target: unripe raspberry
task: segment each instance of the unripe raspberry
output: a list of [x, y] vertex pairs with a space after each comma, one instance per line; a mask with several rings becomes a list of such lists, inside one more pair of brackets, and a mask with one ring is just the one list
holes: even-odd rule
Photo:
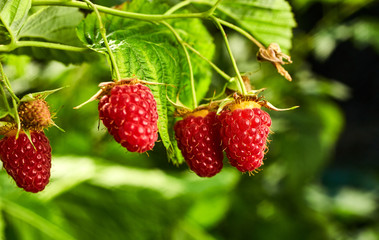
[[201, 111], [190, 114], [183, 119], [177, 122], [174, 127], [176, 137], [179, 149], [180, 149], [190, 169], [196, 173], [199, 177], [211, 177], [220, 172], [223, 166], [223, 156], [219, 132], [220, 132], [220, 124], [215, 112], [209, 112], [206, 110], [201, 110]]
[[157, 125], [158, 117], [156, 102], [150, 89], [144, 85], [140, 84], [127, 84], [123, 85], [116, 85], [105, 95], [101, 97], [98, 107], [99, 113], [99, 117], [107, 128], [109, 133], [114, 137], [114, 139], [129, 151], [142, 153], [152, 149], [158, 137], [158, 129]]
[[247, 101], [239, 104], [235, 104], [231, 107], [222, 111], [219, 117], [221, 124], [221, 136], [223, 148], [225, 149], [227, 156], [232, 166], [236, 167], [240, 172], [251, 172], [258, 168], [262, 165], [265, 151], [267, 138], [270, 131], [269, 128], [271, 125], [271, 118], [267, 113], [260, 109], [260, 105], [252, 101], [252, 102]]
[[51, 149], [49, 141], [43, 132], [31, 132], [31, 138], [33, 145], [30, 142], [25, 133], [21, 132], [17, 140], [13, 132], [11, 135], [7, 136], [0, 140], [0, 157], [7, 172], [15, 181], [18, 187], [22, 188], [26, 191], [35, 193], [43, 190], [49, 181], [51, 165]]
[[48, 105], [46, 101], [42, 99], [36, 99], [36, 100], [25, 102], [21, 102], [18, 109], [19, 114], [21, 123], [23, 127], [23, 128], [28, 129], [39, 131], [40, 131], [44, 128], [48, 127], [52, 123], [51, 116]]

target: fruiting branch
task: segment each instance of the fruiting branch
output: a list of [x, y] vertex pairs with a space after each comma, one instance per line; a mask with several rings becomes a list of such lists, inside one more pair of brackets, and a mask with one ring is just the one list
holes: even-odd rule
[[190, 4], [191, 4], [191, 0], [185, 0], [187, 1], [180, 2], [172, 7], [167, 11], [163, 14], [165, 15], [169, 15], [178, 10], [181, 8], [182, 8]]
[[197, 100], [195, 86], [193, 70], [191, 61], [190, 56], [184, 42], [180, 36], [172, 26], [165, 21], [162, 21], [163, 26], [164, 25], [172, 32], [183, 49], [186, 56], [186, 58], [189, 68], [190, 78], [191, 90], [192, 94], [193, 106], [194, 109], [197, 108]]
[[232, 77], [231, 77], [218, 67], [211, 61], [204, 56], [198, 51], [189, 44], [185, 42], [183, 44], [189, 49], [197, 55], [204, 60], [219, 74], [228, 81], [231, 81]]
[[[156, 21], [154, 22], [161, 21], [166, 19], [187, 18], [205, 18], [209, 16], [207, 11], [199, 13], [190, 13], [172, 14], [168, 15], [160, 14], [146, 14], [130, 12], [123, 11], [94, 4], [98, 10], [98, 11], [116, 16], [145, 21]], [[59, 6], [74, 7], [89, 10], [93, 9], [84, 2], [78, 1], [72, 1], [50, 0], [33, 0], [32, 3], [33, 6], [49, 6], [47, 5], [55, 6]]]
[[3, 82], [5, 87], [9, 93], [11, 95], [12, 99], [16, 101], [16, 103], [19, 103], [20, 101], [20, 99], [16, 96], [11, 88], [11, 86], [8, 79], [5, 74], [3, 70], [2, 64], [0, 62], [0, 68], [1, 82]]
[[223, 25], [232, 29], [238, 32], [254, 43], [257, 47], [261, 48], [265, 48], [264, 45], [257, 40], [250, 34], [246, 31], [239, 27], [229, 22], [223, 20], [219, 18], [217, 18], [217, 21]]
[[213, 16], [211, 16], [211, 18], [217, 26], [221, 32], [228, 52], [233, 65], [233, 67], [236, 73], [238, 82], [239, 88], [242, 94], [244, 95], [247, 93], [242, 77], [240, 73], [234, 57], [232, 52], [228, 41], [227, 36], [221, 24], [217, 18]]
[[209, 16], [213, 15], [213, 14], [217, 7], [220, 3], [222, 0], [217, 0], [217, 2], [211, 7], [212, 8], [207, 11]]
[[57, 43], [48, 42], [36, 41], [26, 41], [22, 40], [24, 41], [16, 41], [13, 43], [6, 45], [0, 45], [0, 52], [10, 52], [18, 48], [25, 47], [37, 47], [54, 49], [67, 51], [78, 52], [82, 52], [88, 49], [86, 48], [78, 47]]

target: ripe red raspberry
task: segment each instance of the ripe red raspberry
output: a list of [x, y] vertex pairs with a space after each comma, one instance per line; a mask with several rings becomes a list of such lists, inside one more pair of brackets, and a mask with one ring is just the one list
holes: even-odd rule
[[142, 153], [152, 149], [158, 137], [158, 129], [157, 124], [158, 116], [156, 102], [150, 89], [144, 85], [140, 84], [127, 84], [123, 85], [116, 85], [105, 95], [101, 98], [98, 106], [99, 116], [110, 133], [114, 138], [118, 142], [129, 151]]
[[223, 148], [225, 149], [227, 156], [232, 166], [236, 167], [240, 172], [251, 172], [260, 167], [263, 162], [264, 153], [266, 149], [266, 143], [269, 132], [269, 128], [271, 125], [271, 118], [267, 113], [260, 109], [260, 105], [258, 103], [251, 101], [246, 101], [238, 104], [234, 103], [230, 108], [223, 110], [219, 117], [221, 124], [221, 136]]
[[220, 130], [220, 124], [215, 112], [208, 112], [208, 110], [201, 110], [187, 116], [182, 120], [178, 121], [174, 126], [175, 134], [177, 140], [178, 146], [191, 170], [201, 177], [211, 177], [220, 172], [223, 166], [223, 156], [219, 134]]
[[44, 128], [47, 127], [52, 124], [53, 120], [52, 122], [51, 116], [48, 105], [46, 101], [42, 99], [38, 99], [26, 102], [21, 102], [21, 103], [18, 108], [18, 111], [23, 128], [35, 130], [40, 131]]
[[24, 132], [20, 134], [17, 140], [14, 135], [6, 136], [0, 140], [0, 158], [2, 161], [4, 167], [8, 173], [15, 181], [18, 187], [22, 188], [26, 191], [35, 193], [43, 190], [49, 181], [51, 165], [51, 149], [49, 141], [43, 132], [37, 132], [31, 131], [31, 139], [35, 147], [35, 150]]

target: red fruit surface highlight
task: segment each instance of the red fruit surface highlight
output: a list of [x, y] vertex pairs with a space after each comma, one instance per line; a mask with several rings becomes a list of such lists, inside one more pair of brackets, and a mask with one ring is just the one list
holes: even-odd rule
[[268, 113], [257, 107], [251, 108], [238, 108], [238, 107], [232, 110], [223, 110], [220, 115], [219, 118], [221, 122], [221, 132], [222, 145], [232, 166], [236, 167], [240, 172], [251, 172], [258, 168], [262, 165], [265, 151], [267, 146], [266, 145], [267, 138], [270, 131], [269, 129], [271, 125], [271, 119]]
[[33, 147], [25, 133], [20, 133], [18, 139], [16, 139], [15, 135], [11, 136], [6, 136], [0, 140], [0, 157], [7, 172], [15, 181], [18, 187], [22, 188], [26, 191], [35, 193], [43, 190], [49, 181], [51, 165], [51, 149], [49, 141], [43, 132], [31, 132], [31, 138], [35, 148]]
[[158, 129], [157, 125], [158, 117], [156, 102], [150, 89], [144, 85], [140, 84], [126, 84], [124, 85], [117, 85], [113, 87], [107, 95], [102, 96], [99, 102], [98, 108], [99, 112], [99, 116], [103, 123], [107, 128], [109, 133], [114, 137], [114, 139], [129, 151], [142, 153], [152, 149], [158, 137]]
[[220, 172], [223, 166], [223, 156], [220, 137], [220, 124], [215, 112], [208, 112], [204, 116], [190, 115], [179, 121], [174, 125], [175, 134], [179, 149], [180, 149], [190, 169], [196, 173], [199, 177], [211, 177]]

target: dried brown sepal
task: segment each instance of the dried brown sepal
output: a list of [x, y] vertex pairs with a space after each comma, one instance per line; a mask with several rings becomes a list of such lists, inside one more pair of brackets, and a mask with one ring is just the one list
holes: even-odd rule
[[246, 75], [243, 75], [241, 76], [245, 86], [247, 92], [251, 91], [252, 89], [250, 81], [250, 77]]
[[260, 48], [257, 55], [257, 59], [262, 62], [265, 61], [271, 62], [275, 67], [280, 74], [285, 77], [288, 81], [292, 81], [292, 78], [288, 72], [284, 69], [282, 65], [288, 64], [292, 63], [291, 57], [281, 52], [280, 46], [276, 43], [272, 43], [266, 48]]

